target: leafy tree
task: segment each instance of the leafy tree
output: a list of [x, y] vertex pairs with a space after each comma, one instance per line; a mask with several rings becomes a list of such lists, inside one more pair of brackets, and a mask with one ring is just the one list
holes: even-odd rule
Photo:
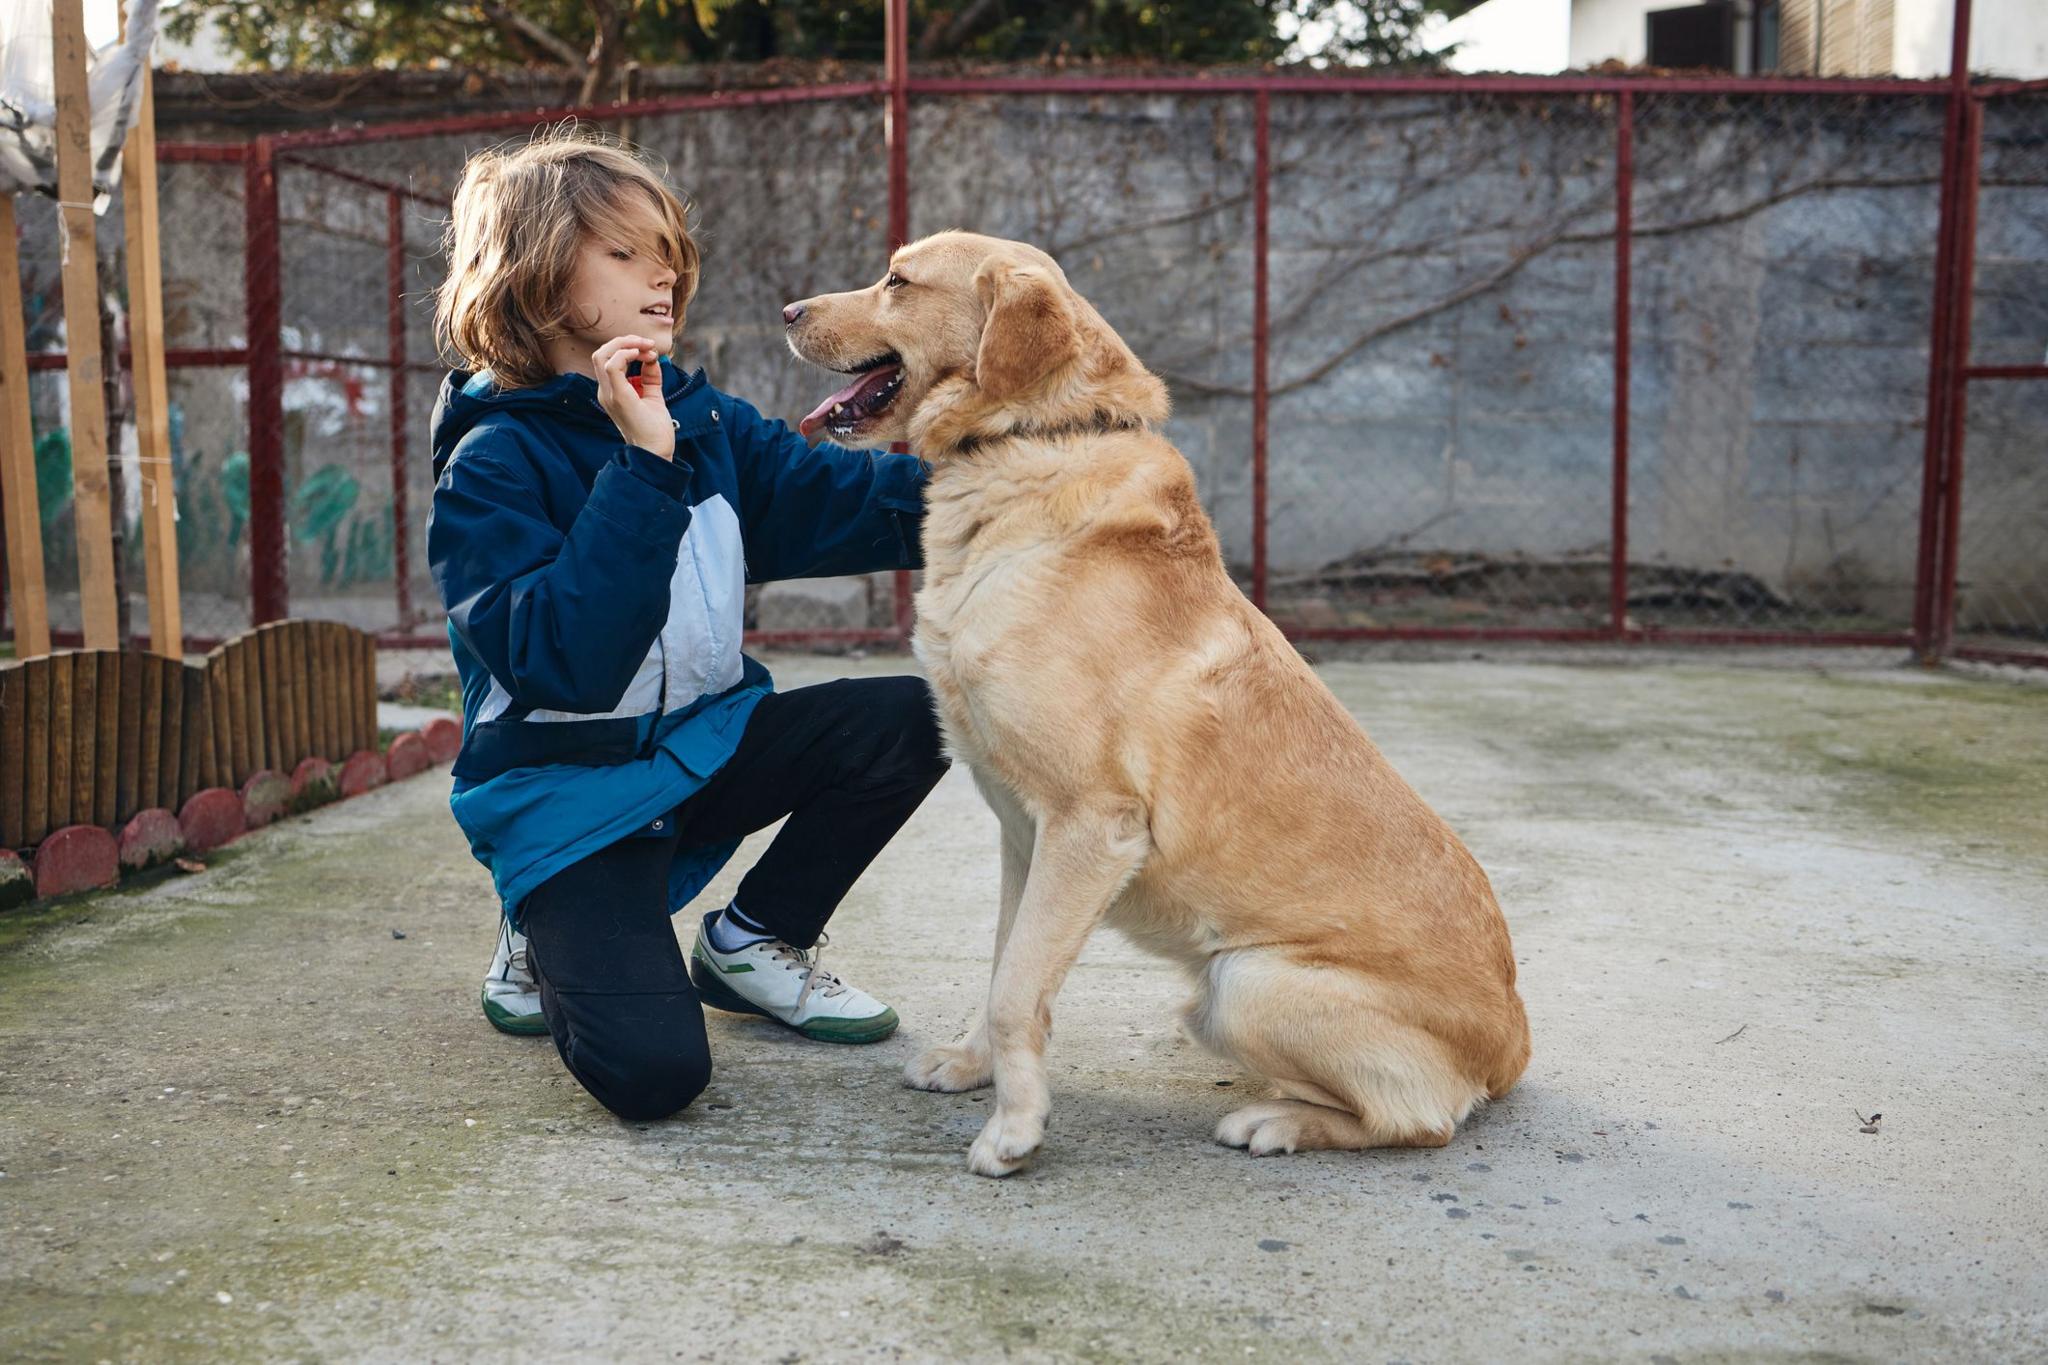
[[[623, 62], [759, 61], [772, 58], [878, 60], [883, 52], [884, 0], [186, 0], [168, 13], [167, 29], [186, 40], [210, 23], [248, 65], [276, 69], [533, 66], [556, 67], [581, 77], [583, 103], [604, 98]], [[910, 0], [913, 56], [920, 60], [1026, 61], [1053, 58], [1119, 58], [1207, 64], [1272, 61], [1293, 57], [1339, 64], [1410, 63], [1430, 60], [1418, 40], [1428, 14], [1466, 9], [1473, 0], [1082, 0], [1057, 6], [1038, 0]]]

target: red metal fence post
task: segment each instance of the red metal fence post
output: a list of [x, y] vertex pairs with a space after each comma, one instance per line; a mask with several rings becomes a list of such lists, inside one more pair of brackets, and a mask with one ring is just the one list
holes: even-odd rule
[[281, 337], [281, 245], [274, 145], [270, 137], [258, 137], [248, 147], [245, 159], [245, 308], [248, 356], [249, 478], [249, 541], [251, 553], [251, 624], [283, 619], [289, 612], [286, 554]]
[[[887, 87], [885, 126], [888, 192], [887, 235], [890, 254], [909, 240], [909, 200], [907, 154], [908, 122], [908, 0], [885, 0], [885, 71]], [[913, 630], [914, 606], [910, 573], [898, 570], [893, 579], [893, 626], [899, 638], [907, 642]], [[893, 448], [900, 452], [908, 448], [899, 442]]]
[[1956, 275], [1961, 231], [1964, 126], [1969, 95], [1968, 49], [1972, 0], [1955, 0], [1941, 170], [1939, 218], [1936, 247], [1934, 293], [1931, 307], [1929, 376], [1923, 452], [1923, 479], [1919, 542], [1916, 557], [1913, 633], [1916, 654], [1926, 665], [1937, 662], [1944, 647], [1940, 638], [1942, 564], [1946, 553], [1943, 541], [1948, 527], [1950, 402], [1957, 389], [1954, 371], [1968, 359], [1957, 354], [1954, 342], [1958, 309], [1968, 309], [1968, 298], [1958, 300]]
[[403, 290], [405, 265], [403, 196], [394, 189], [387, 194], [387, 292], [388, 357], [391, 365], [390, 390], [392, 509], [394, 536], [394, 562], [398, 631], [408, 630], [413, 622], [409, 572], [409, 523], [407, 464], [407, 431], [409, 423], [407, 404], [407, 345]]
[[1615, 235], [1613, 453], [1611, 525], [1610, 630], [1618, 638], [1627, 636], [1629, 427], [1631, 340], [1631, 297], [1634, 93], [1625, 89], [1618, 96], [1617, 115]]
[[1952, 290], [1951, 354], [1943, 487], [1943, 520], [1932, 643], [1937, 658], [1946, 655], [1953, 646], [1960, 549], [1960, 520], [1965, 460], [1968, 375], [1973, 317], [1976, 216], [1982, 148], [1983, 106], [1964, 92], [1964, 125], [1957, 185], [1955, 263]]
[[1268, 419], [1270, 112], [1269, 93], [1263, 88], [1254, 93], [1254, 149], [1253, 182], [1254, 235], [1253, 252], [1254, 288], [1252, 333], [1252, 603], [1263, 613], [1268, 612], [1269, 558], [1268, 533]]

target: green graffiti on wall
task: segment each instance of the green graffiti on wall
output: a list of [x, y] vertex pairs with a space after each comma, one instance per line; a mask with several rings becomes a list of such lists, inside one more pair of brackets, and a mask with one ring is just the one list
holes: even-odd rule
[[71, 499], [73, 483], [71, 451], [68, 430], [60, 429], [48, 432], [35, 442], [34, 458], [38, 488], [39, 515], [42, 525], [47, 529]]
[[[250, 457], [239, 449], [217, 459], [202, 449], [186, 448], [183, 405], [174, 402], [169, 413], [173, 480], [179, 509], [178, 532], [181, 574], [190, 586], [216, 591], [234, 589], [244, 572], [237, 562], [250, 516]], [[318, 549], [318, 581], [322, 587], [337, 588], [391, 581], [395, 564], [391, 502], [365, 502], [356, 476], [343, 466], [329, 464], [304, 477], [288, 499], [287, 518], [293, 544]], [[34, 444], [39, 513], [47, 556], [68, 561], [75, 552], [69, 512], [73, 495], [72, 454], [68, 428], [46, 431]], [[139, 542], [140, 526], [131, 522], [126, 529], [131, 546]]]

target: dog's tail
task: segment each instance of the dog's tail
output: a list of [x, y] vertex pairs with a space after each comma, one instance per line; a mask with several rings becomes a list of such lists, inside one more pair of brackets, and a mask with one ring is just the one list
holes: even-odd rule
[[1508, 1093], [1524, 1073], [1531, 1056], [1532, 1044], [1525, 1008], [1518, 992], [1511, 983], [1507, 990], [1503, 1045], [1485, 1080], [1488, 1099], [1498, 1099]]

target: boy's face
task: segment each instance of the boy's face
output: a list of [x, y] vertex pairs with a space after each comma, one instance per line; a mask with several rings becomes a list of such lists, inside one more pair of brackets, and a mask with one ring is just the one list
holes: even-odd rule
[[661, 249], [662, 223], [651, 206], [630, 203], [615, 221], [584, 237], [569, 289], [568, 306], [569, 334], [549, 347], [559, 369], [590, 373], [590, 354], [601, 345], [622, 335], [648, 338], [664, 353], [672, 348], [674, 337], [674, 291], [678, 277]]

